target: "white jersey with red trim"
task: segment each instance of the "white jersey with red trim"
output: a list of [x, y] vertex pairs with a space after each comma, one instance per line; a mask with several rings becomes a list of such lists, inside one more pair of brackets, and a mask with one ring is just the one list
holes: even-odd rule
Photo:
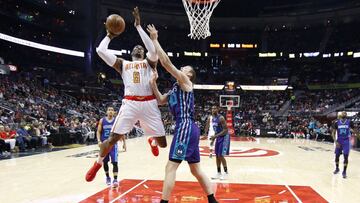
[[146, 96], [153, 95], [152, 89], [149, 82], [153, 73], [152, 67], [150, 65], [146, 59], [139, 61], [130, 61], [124, 60], [122, 66], [122, 77], [124, 84], [125, 92], [124, 90], [125, 96]]

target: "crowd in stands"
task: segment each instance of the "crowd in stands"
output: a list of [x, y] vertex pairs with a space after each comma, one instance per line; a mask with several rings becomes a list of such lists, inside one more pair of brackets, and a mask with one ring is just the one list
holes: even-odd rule
[[0, 75], [0, 112], [0, 124], [4, 126], [4, 132], [0, 129], [0, 133], [5, 133], [6, 130], [18, 133], [2, 134], [2, 140], [16, 140], [16, 149], [15, 144], [11, 144], [11, 151], [34, 149], [43, 146], [47, 146], [51, 147], [53, 142], [60, 146], [63, 143], [83, 143], [90, 138], [94, 138], [94, 130], [100, 114], [100, 110], [88, 104], [90, 102], [83, 101], [79, 102], [72, 98], [64, 96], [57, 90], [49, 86], [45, 86], [30, 73], [21, 74], [8, 76], [4, 75]]
[[295, 114], [315, 114], [323, 112], [327, 109], [331, 108], [333, 106], [349, 101], [354, 98], [360, 95], [360, 89], [347, 89], [343, 90], [329, 90], [307, 91], [302, 91], [291, 103], [290, 113]]
[[[104, 115], [105, 110], [108, 105], [120, 107], [121, 97], [113, 98], [109, 97], [108, 100], [99, 100], [91, 101], [87, 98], [75, 98], [61, 92], [61, 87], [54, 88], [58, 82], [49, 75], [45, 78], [35, 70], [31, 72], [22, 72], [9, 75], [0, 75], [0, 151], [24, 151], [44, 147], [73, 143], [84, 143], [94, 138], [94, 133], [98, 119]], [[332, 106], [340, 104], [360, 95], [359, 89], [334, 90], [298, 91], [295, 97], [293, 91], [242, 91], [235, 93], [240, 95], [240, 107], [233, 109], [234, 124], [236, 135], [258, 135], [256, 128], [262, 132], [275, 131], [277, 137], [292, 137], [299, 135], [313, 139], [330, 139], [330, 123], [314, 119], [318, 114]], [[219, 106], [219, 96], [227, 93], [211, 91], [196, 90], [195, 99], [195, 119], [203, 133], [206, 121], [213, 105]], [[162, 115], [167, 134], [171, 134], [175, 126], [171, 115], [166, 107], [161, 107]], [[167, 92], [171, 87], [171, 81], [160, 80], [161, 91]], [[290, 103], [288, 113], [279, 116], [275, 115], [286, 103]], [[131, 135], [136, 136], [142, 134], [141, 123], [135, 126]], [[221, 113], [225, 116], [227, 108], [222, 108]], [[71, 85], [71, 78], [69, 84]]]

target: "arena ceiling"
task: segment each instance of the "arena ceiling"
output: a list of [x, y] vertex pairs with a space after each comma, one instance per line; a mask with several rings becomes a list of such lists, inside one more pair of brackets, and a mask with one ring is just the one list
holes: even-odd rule
[[[221, 0], [221, 2], [214, 12], [214, 17], [257, 17], [270, 16], [293, 15], [311, 14], [312, 13], [325, 12], [333, 10], [339, 10], [349, 8], [360, 7], [360, 2], [356, 0], [284, 0]], [[183, 13], [183, 6], [180, 0], [134, 0], [130, 1], [126, 0], [103, 0], [104, 3], [111, 3], [121, 5], [127, 7], [132, 7], [135, 5], [161, 12], [166, 12]]]

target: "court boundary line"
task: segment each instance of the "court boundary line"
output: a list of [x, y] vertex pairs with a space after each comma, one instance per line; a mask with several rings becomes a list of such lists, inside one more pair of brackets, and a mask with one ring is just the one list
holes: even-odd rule
[[300, 199], [292, 189], [286, 184], [284, 186], [288, 189], [293, 196], [294, 196], [298, 203], [302, 203], [302, 201]]
[[109, 203], [113, 203], [117, 200], [129, 193], [138, 187], [142, 184], [146, 182], [148, 179], [145, 179], [139, 183], [131, 188], [125, 192], [123, 193], [119, 196], [109, 202]]
[[[132, 187], [121, 194], [117, 194], [120, 196], [115, 197], [108, 203], [113, 203], [117, 201], [121, 198], [127, 195], [132, 192], [136, 189], [141, 185], [143, 185], [146, 189], [146, 185], [148, 187], [150, 186], [143, 184], [147, 181], [149, 181], [149, 179], [148, 178], [144, 179], [120, 179], [119, 183], [125, 180], [135, 181], [136, 180], [140, 182], [135, 184], [130, 184], [134, 186]], [[287, 190], [284, 190], [279, 193], [283, 194], [284, 193], [288, 190], [294, 198], [295, 198], [297, 203], [303, 203], [301, 199], [300, 198], [291, 187], [294, 187], [287, 184], [274, 185], [270, 184], [257, 184], [255, 185], [274, 186], [282, 186], [286, 188]], [[328, 201], [326, 199], [315, 190], [310, 187], [316, 194], [317, 195], [326, 201]], [[229, 183], [232, 184], [238, 184], [242, 185], [243, 184], [247, 185], [251, 185], [255, 183]], [[220, 200], [234, 200], [237, 198], [224, 198]], [[97, 193], [93, 195], [81, 201], [81, 202], [89, 199], [89, 198], [97, 195]], [[178, 181], [181, 182], [194, 182], [192, 181]], [[297, 185], [300, 187], [308, 187], [310, 186], [305, 186]], [[161, 192], [157, 191], [154, 192], [161, 194]], [[158, 181], [162, 182], [159, 180], [155, 180], [153, 181]], [[256, 197], [259, 198], [265, 197], [263, 196], [261, 197]], [[296, 187], [298, 186], [293, 186]]]

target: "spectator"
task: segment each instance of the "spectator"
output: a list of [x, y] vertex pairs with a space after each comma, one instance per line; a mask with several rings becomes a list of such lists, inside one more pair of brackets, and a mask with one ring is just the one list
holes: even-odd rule
[[5, 136], [3, 138], [7, 144], [8, 143], [10, 146], [10, 150], [13, 152], [18, 152], [19, 149], [18, 148], [16, 145], [16, 131], [10, 129], [9, 125], [5, 125], [4, 128], [4, 134]]
[[2, 156], [8, 156], [9, 154], [10, 148], [10, 144], [6, 143], [4, 138], [6, 137], [5, 130], [3, 125], [0, 125], [0, 156], [1, 154], [0, 158]]

